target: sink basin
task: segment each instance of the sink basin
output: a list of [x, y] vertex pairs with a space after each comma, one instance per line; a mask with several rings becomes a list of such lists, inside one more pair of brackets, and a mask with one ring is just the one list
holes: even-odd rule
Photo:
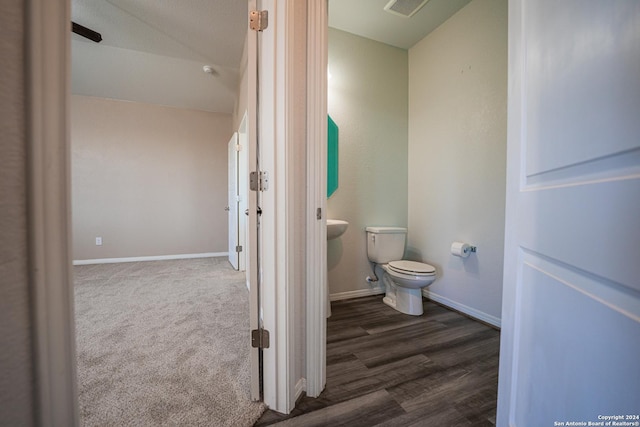
[[347, 221], [341, 220], [331, 219], [327, 219], [327, 240], [331, 240], [337, 238], [343, 234], [346, 230], [349, 224]]

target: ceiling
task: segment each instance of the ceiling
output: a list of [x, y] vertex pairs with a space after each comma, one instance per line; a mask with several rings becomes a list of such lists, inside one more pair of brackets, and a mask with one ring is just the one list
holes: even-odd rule
[[430, 0], [415, 14], [409, 18], [395, 15], [384, 10], [385, 6], [390, 0], [329, 0], [329, 25], [334, 28], [397, 47], [404, 49], [408, 49], [418, 42], [471, 1], [469, 0]]
[[[98, 45], [73, 33], [72, 40], [72, 93], [218, 112], [232, 113], [234, 106], [247, 25], [247, 1], [236, 0], [72, 0], [72, 21], [101, 33], [103, 40]], [[216, 75], [203, 73], [203, 65], [213, 65]]]
[[[233, 113], [247, 26], [247, 0], [72, 0], [72, 21], [102, 33], [103, 42], [96, 44], [73, 33], [72, 40], [71, 87], [74, 94], [117, 99], [217, 112]], [[436, 28], [471, 0], [431, 0], [411, 18], [398, 17], [383, 10], [388, 0], [329, 0], [329, 23], [332, 27], [404, 49], [408, 49]], [[213, 65], [215, 74], [205, 74], [201, 68], [205, 65]]]

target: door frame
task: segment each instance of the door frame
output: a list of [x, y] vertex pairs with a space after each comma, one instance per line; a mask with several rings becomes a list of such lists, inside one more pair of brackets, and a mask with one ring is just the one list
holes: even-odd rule
[[71, 189], [69, 129], [70, 18], [70, 4], [68, 0], [28, 0], [26, 10], [26, 53], [27, 72], [25, 83], [27, 90], [26, 110], [28, 114], [27, 137], [28, 151], [27, 162], [28, 178], [29, 266], [34, 353], [36, 423], [41, 426], [73, 426], [79, 424], [76, 373], [75, 336], [71, 244]]
[[[295, 406], [295, 401], [304, 390], [311, 397], [320, 396], [326, 381], [326, 220], [323, 215], [326, 210], [327, 61], [327, 1], [301, 3], [296, 0], [263, 0], [258, 2], [258, 8], [269, 12], [269, 25], [259, 36], [272, 51], [265, 52], [265, 63], [260, 65], [272, 87], [260, 92], [261, 114], [261, 154], [261, 170], [268, 171], [270, 178], [270, 188], [262, 194], [262, 222], [264, 241], [261, 300], [264, 328], [270, 331], [271, 347], [263, 352], [264, 402], [275, 411], [289, 413]], [[295, 228], [300, 215], [293, 200], [297, 197], [294, 181], [304, 179], [307, 183], [304, 218], [305, 233], [304, 266], [296, 265], [296, 237], [300, 230]], [[294, 148], [298, 143], [300, 126], [305, 126], [306, 159], [306, 176], [296, 176]], [[301, 292], [305, 300], [304, 329], [296, 324], [296, 304]], [[306, 371], [300, 373], [295, 369], [301, 358], [306, 362]], [[304, 269], [304, 286], [295, 283], [300, 269]], [[306, 37], [307, 42], [302, 53], [295, 41]], [[299, 106], [301, 97], [306, 101], [306, 112], [302, 117]], [[299, 341], [300, 335], [306, 335], [306, 347]], [[301, 78], [305, 80], [302, 94], [299, 86]], [[299, 61], [304, 54], [304, 73]], [[303, 8], [307, 19], [299, 19]], [[319, 208], [321, 213], [320, 219], [316, 216]]]
[[270, 347], [263, 351], [263, 391], [264, 401], [270, 409], [287, 414], [294, 408], [298, 385], [296, 362], [300, 356], [296, 343], [296, 301], [301, 289], [296, 284], [296, 278], [301, 266], [295, 263], [296, 225], [296, 204], [295, 180], [302, 177], [296, 176], [294, 152], [296, 129], [300, 124], [299, 109], [295, 108], [295, 90], [299, 71], [294, 60], [296, 54], [295, 37], [300, 24], [295, 22], [295, 0], [258, 0], [258, 9], [268, 11], [268, 28], [258, 33], [260, 78], [259, 99], [260, 170], [269, 173], [269, 188], [261, 194], [261, 229], [260, 233], [261, 285], [260, 301], [263, 325], [270, 334]]
[[[311, 397], [318, 397], [325, 387], [326, 381], [326, 322], [328, 306], [326, 219], [327, 211], [327, 114], [328, 31], [328, 1], [309, 1], [307, 7], [307, 118], [307, 229], [306, 265], [307, 271], [306, 300], [306, 394]], [[318, 208], [322, 211], [320, 221], [313, 214]]]
[[[79, 424], [76, 371], [71, 242], [71, 172], [69, 133], [70, 21], [70, 0], [27, 0], [26, 31], [27, 73], [25, 83], [27, 90], [28, 196], [29, 238], [30, 242], [29, 267], [32, 292], [31, 308], [34, 330], [35, 396], [39, 425], [70, 426]], [[281, 225], [272, 232], [277, 254], [270, 272], [273, 284], [263, 305], [263, 316], [272, 326], [273, 356], [265, 359], [265, 402], [275, 411], [288, 412], [294, 407], [297, 394], [306, 388], [309, 395], [318, 395], [325, 384], [325, 367], [326, 219], [315, 220], [316, 208], [326, 209], [323, 140], [326, 111], [326, 2], [309, 2], [307, 13], [314, 32], [308, 34], [307, 65], [311, 65], [307, 89], [314, 89], [307, 99], [309, 125], [314, 132], [307, 132], [307, 165], [314, 175], [307, 174], [307, 226], [305, 295], [307, 312], [305, 316], [307, 339], [305, 355], [297, 353], [302, 343], [296, 343], [292, 294], [293, 278], [291, 273], [293, 225], [286, 227], [286, 212], [293, 214], [291, 207], [286, 205], [289, 177], [286, 162], [294, 162], [287, 155], [286, 145], [294, 143], [285, 121], [295, 110], [295, 100], [290, 97], [294, 82], [284, 76], [296, 72], [290, 56], [294, 29], [294, 0], [272, 0], [274, 7], [271, 23], [277, 28], [275, 36], [279, 57], [276, 65], [286, 71], [278, 73], [280, 94], [288, 94], [287, 102], [281, 96], [273, 122], [279, 135], [288, 135], [286, 142], [276, 147], [272, 158], [286, 161], [279, 170], [278, 199], [273, 201], [281, 207], [269, 226]], [[296, 358], [306, 358], [307, 386], [294, 377]]]

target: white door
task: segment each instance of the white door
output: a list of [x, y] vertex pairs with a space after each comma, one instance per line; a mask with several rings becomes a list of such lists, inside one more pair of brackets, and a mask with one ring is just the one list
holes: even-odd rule
[[238, 130], [238, 245], [242, 248], [238, 254], [238, 268], [241, 272], [246, 270], [246, 247], [247, 225], [247, 216], [244, 212], [248, 212], [247, 196], [249, 191], [248, 176], [249, 178], [247, 149], [248, 143], [247, 139], [248, 135], [247, 130], [247, 114], [245, 113]]
[[506, 239], [500, 372], [497, 425], [502, 426], [553, 426], [568, 422], [607, 422], [601, 417], [623, 415], [622, 421], [638, 422], [640, 409], [640, 2], [636, 0], [597, 1], [573, 0], [514, 0], [509, 2], [509, 99]]
[[238, 186], [238, 133], [234, 132], [228, 144], [228, 205], [226, 209], [228, 212], [228, 255], [229, 261], [235, 270], [239, 270], [238, 257], [238, 215], [239, 211]]

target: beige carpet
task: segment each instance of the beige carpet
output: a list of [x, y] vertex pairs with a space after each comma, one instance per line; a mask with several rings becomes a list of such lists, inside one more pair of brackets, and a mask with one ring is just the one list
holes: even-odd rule
[[84, 426], [252, 426], [264, 410], [264, 404], [249, 401], [249, 302], [243, 274], [232, 270], [224, 258], [74, 266], [79, 401], [81, 421]]

